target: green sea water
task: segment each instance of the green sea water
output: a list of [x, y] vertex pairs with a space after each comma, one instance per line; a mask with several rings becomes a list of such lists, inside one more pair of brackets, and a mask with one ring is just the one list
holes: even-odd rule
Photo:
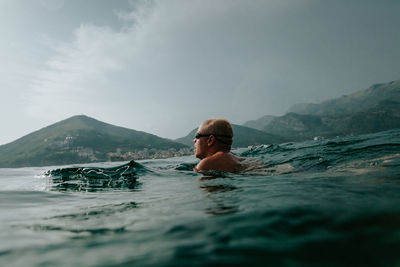
[[135, 162], [105, 163], [87, 166], [59, 166], [36, 168], [0, 169], [0, 266], [244, 266], [400, 266], [400, 140], [400, 129], [380, 133], [323, 140], [260, 146], [235, 151], [250, 163], [249, 168], [241, 174], [215, 173], [198, 174], [191, 170], [197, 160], [193, 156], [158, 160], [146, 160]]

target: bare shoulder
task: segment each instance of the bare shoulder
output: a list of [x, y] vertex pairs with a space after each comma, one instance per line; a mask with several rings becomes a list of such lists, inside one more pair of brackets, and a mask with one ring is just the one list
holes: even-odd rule
[[238, 166], [240, 163], [240, 158], [239, 158], [235, 155], [231, 153], [217, 153], [213, 155], [206, 158], [205, 158], [199, 162], [195, 168], [195, 171], [208, 170], [217, 170], [229, 172], [237, 172]]
[[215, 169], [216, 163], [214, 158], [208, 157], [209, 158], [205, 158], [200, 161], [195, 168], [195, 171], [206, 170], [211, 170]]

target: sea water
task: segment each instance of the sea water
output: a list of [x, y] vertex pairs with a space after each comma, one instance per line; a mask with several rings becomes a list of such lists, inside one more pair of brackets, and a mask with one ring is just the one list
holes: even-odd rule
[[0, 266], [207, 266], [222, 265], [243, 266], [318, 266], [323, 265], [338, 266], [400, 266], [400, 129], [379, 133], [274, 145], [265, 145], [235, 151], [250, 165], [242, 174], [215, 173], [196, 173], [191, 170], [197, 161], [193, 156], [166, 159], [70, 166], [57, 166], [34, 168], [0, 169]]

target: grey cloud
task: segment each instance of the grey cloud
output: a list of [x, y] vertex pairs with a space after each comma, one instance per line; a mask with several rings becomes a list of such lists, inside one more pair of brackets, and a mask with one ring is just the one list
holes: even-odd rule
[[[30, 116], [54, 121], [71, 115], [84, 113], [105, 121], [167, 137], [180, 137], [209, 117], [226, 117], [236, 124], [268, 114], [277, 115], [282, 114], [292, 105], [299, 102], [313, 102], [350, 93], [369, 86], [374, 83], [399, 79], [400, 46], [399, 19], [400, 4], [396, 1], [320, 1], [314, 0], [292, 1], [236, 1], [232, 0], [208, 1], [188, 1], [147, 1], [119, 2], [112, 8], [111, 2], [101, 2], [97, 5], [90, 1], [79, 8], [78, 2], [65, 2], [62, 16], [74, 18], [68, 25], [73, 38], [59, 38], [54, 54], [50, 54], [31, 83], [28, 111]], [[99, 9], [109, 19], [103, 20], [94, 16], [83, 17], [88, 6]], [[72, 15], [72, 10], [82, 10], [77, 14]], [[43, 105], [51, 100], [56, 104]]]

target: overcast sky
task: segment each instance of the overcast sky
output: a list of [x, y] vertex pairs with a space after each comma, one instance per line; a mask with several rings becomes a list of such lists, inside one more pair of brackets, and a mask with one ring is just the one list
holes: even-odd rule
[[283, 115], [293, 104], [303, 102], [318, 102], [360, 90], [377, 83], [400, 79], [400, 1], [396, 0], [318, 0], [193, 0], [132, 1], [118, 0], [0, 0], [0, 121], [1, 127], [0, 144], [5, 144], [41, 128], [75, 115], [84, 114], [105, 122], [170, 138], [177, 138], [185, 135], [209, 117], [223, 117], [238, 125], [265, 115]]

